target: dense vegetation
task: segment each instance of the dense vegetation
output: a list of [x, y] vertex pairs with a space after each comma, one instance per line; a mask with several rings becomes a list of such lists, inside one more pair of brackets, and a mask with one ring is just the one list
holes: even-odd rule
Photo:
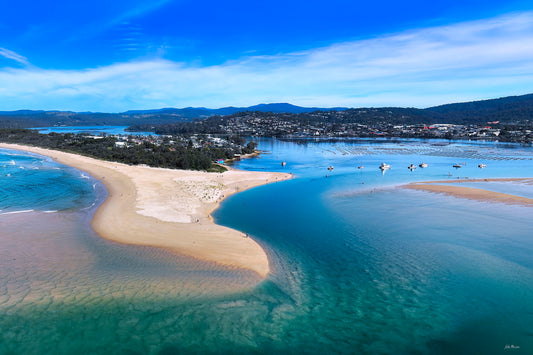
[[[133, 125], [129, 129], [133, 131], [150, 131], [160, 134], [189, 134], [193, 133], [214, 134], [228, 134], [227, 127], [232, 126], [237, 121], [244, 119], [248, 120], [247, 126], [254, 123], [249, 120], [256, 119], [261, 127], [261, 132], [274, 137], [286, 136], [286, 127], [288, 123], [301, 132], [317, 125], [328, 125], [327, 130], [331, 132], [338, 132], [337, 126], [348, 124], [375, 125], [385, 123], [391, 125], [409, 125], [422, 124], [429, 125], [439, 123], [481, 125], [491, 122], [512, 123], [527, 126], [533, 121], [533, 94], [522, 96], [466, 103], [446, 105], [425, 109], [391, 107], [387, 108], [367, 108], [349, 109], [341, 111], [322, 111], [295, 113], [249, 112], [241, 112], [223, 116], [217, 116], [185, 122], [176, 122], [158, 125], [150, 123]], [[270, 129], [264, 129], [269, 122], [276, 123], [271, 125]]]
[[513, 122], [514, 123], [533, 120], [533, 94], [518, 96], [513, 96], [497, 99], [451, 104], [438, 106], [426, 109], [425, 111], [430, 112], [436, 116], [433, 117], [446, 119], [452, 123], [470, 123], [472, 120], [484, 122], [493, 121], [499, 121], [507, 123]]
[[0, 128], [24, 128], [37, 127], [60, 126], [125, 126], [138, 123], [151, 122], [158, 124], [192, 119], [191, 118], [169, 112], [156, 113], [150, 114], [138, 114], [86, 113], [65, 112], [57, 111], [50, 112], [40, 111], [16, 111], [14, 112], [0, 112]]
[[319, 110], [318, 108], [307, 108], [295, 106], [287, 104], [263, 104], [245, 108], [231, 107], [227, 107], [218, 109], [196, 108], [184, 108], [180, 109], [170, 108], [151, 110], [134, 110], [121, 113], [109, 113], [87, 112], [80, 113], [65, 111], [34, 111], [30, 110], [10, 111], [0, 112], [0, 128], [21, 128], [55, 126], [124, 126], [148, 124], [155, 124], [159, 125], [164, 124], [189, 121], [196, 118], [204, 118], [216, 115], [227, 115], [250, 110], [252, 111], [293, 112], [309, 112]]
[[163, 139], [156, 144], [146, 140], [123, 147], [116, 146], [117, 139], [113, 137], [103, 137], [96, 139], [82, 135], [53, 133], [47, 134], [41, 134], [33, 130], [19, 129], [0, 129], [0, 142], [22, 144], [60, 150], [89, 156], [105, 160], [120, 162], [133, 165], [143, 164], [156, 167], [213, 171], [222, 171], [226, 169], [212, 163], [218, 159], [232, 159], [235, 153], [249, 153], [255, 149], [255, 144], [251, 142], [237, 150], [235, 149], [204, 146], [197, 148], [192, 147], [191, 141], [184, 143], [176, 143], [168, 139]]
[[[312, 114], [321, 111], [325, 113], [336, 113], [327, 117], [333, 122], [348, 123], [373, 124], [379, 122], [386, 122], [392, 124], [425, 124], [442, 123], [465, 124], [478, 124], [490, 121], [499, 121], [507, 123], [533, 120], [533, 94], [519, 96], [514, 96], [497, 99], [443, 105], [424, 109], [391, 107], [387, 108], [359, 108], [353, 109], [337, 108], [331, 109], [309, 108], [300, 107], [287, 104], [276, 104], [258, 105], [245, 108], [229, 107], [218, 109], [195, 108], [130, 111], [119, 113], [83, 113], [52, 111], [28, 111], [0, 112], [0, 128], [21, 128], [64, 125], [69, 126], [92, 125], [118, 125], [135, 126], [139, 129], [149, 128], [155, 125], [176, 125], [171, 131], [186, 131], [188, 125], [179, 125], [180, 122], [188, 122], [196, 118], [201, 119], [218, 115], [230, 117], [239, 112], [269, 112], [276, 115], [289, 115], [293, 119], [306, 123], [313, 122], [314, 117], [324, 116]], [[168, 131], [168, 127], [160, 129]]]

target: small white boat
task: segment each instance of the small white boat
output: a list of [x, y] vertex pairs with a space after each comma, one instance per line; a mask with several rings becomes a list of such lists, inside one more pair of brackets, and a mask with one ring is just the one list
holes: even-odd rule
[[384, 170], [390, 169], [391, 167], [391, 165], [384, 163], [382, 163], [379, 168], [379, 169]]
[[286, 166], [287, 163], [284, 161], [282, 163], [281, 161], [281, 166]]
[[358, 166], [358, 169], [363, 169], [365, 167], [363, 166]]
[[478, 168], [482, 168], [481, 169], [486, 167], [486, 165], [484, 164], [480, 164], [479, 163]]
[[424, 163], [419, 164], [419, 167], [423, 168], [427, 168], [428, 166], [428, 164], [423, 162]]
[[412, 171], [416, 169], [417, 168], [414, 164], [410, 164], [412, 165], [408, 166], [408, 169]]

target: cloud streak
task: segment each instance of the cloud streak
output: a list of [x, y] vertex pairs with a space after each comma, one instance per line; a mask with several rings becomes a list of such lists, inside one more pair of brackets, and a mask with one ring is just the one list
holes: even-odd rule
[[176, 0], [158, 0], [156, 1], [144, 2], [133, 8], [125, 12], [113, 20], [114, 23], [118, 23], [134, 18], [141, 16], [144, 16]]
[[[141, 108], [200, 106], [216, 107], [232, 105], [244, 106], [264, 102], [289, 102], [301, 105], [324, 106], [411, 106], [422, 107], [449, 102], [470, 100], [533, 92], [533, 12], [524, 12], [483, 20], [409, 31], [364, 40], [341, 43], [305, 51], [268, 56], [252, 56], [214, 66], [199, 66], [160, 59], [116, 64], [104, 67], [73, 71], [29, 69], [0, 69], [0, 107], [5, 110], [25, 108], [118, 111]], [[27, 64], [27, 59], [13, 52], [0, 48], [0, 55]]]
[[16, 61], [18, 63], [26, 66], [30, 64], [27, 58], [13, 51], [0, 47], [0, 56]]

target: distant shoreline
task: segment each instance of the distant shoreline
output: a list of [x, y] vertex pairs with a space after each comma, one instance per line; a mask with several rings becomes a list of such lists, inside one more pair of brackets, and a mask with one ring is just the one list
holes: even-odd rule
[[103, 238], [126, 244], [142, 245], [165, 248], [183, 255], [227, 266], [252, 270], [263, 278], [270, 272], [268, 257], [263, 249], [251, 238], [246, 238], [246, 234], [214, 223], [211, 214], [220, 204], [223, 199], [234, 193], [257, 186], [289, 179], [292, 175], [283, 173], [253, 172], [231, 169], [223, 173], [213, 173], [134, 166], [100, 160], [70, 153], [21, 145], [0, 143], [0, 148], [30, 152], [50, 157], [59, 163], [85, 171], [103, 183], [108, 191], [108, 197], [98, 208], [91, 223], [94, 230]]
[[533, 199], [515, 195], [497, 192], [481, 189], [469, 187], [444, 185], [441, 184], [458, 184], [466, 182], [522, 182], [528, 184], [533, 184], [533, 178], [489, 178], [485, 179], [470, 179], [452, 180], [436, 181], [416, 182], [400, 186], [401, 188], [419, 190], [434, 193], [440, 193], [456, 197], [479, 201], [494, 202], [515, 205], [520, 205], [529, 207], [533, 207]]

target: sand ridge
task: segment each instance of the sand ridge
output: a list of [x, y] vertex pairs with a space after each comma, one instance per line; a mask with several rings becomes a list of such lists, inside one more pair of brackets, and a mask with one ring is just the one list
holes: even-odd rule
[[[402, 188], [420, 190], [435, 193], [440, 193], [457, 197], [480, 201], [504, 203], [504, 204], [519, 205], [533, 207], [533, 199], [514, 195], [476, 188], [460, 186], [455, 185], [467, 182], [518, 182], [529, 185], [533, 184], [533, 178], [491, 178], [489, 179], [464, 179], [437, 181], [417, 182], [399, 186]], [[443, 184], [454, 184], [454, 185], [442, 185]]]
[[95, 178], [103, 182], [108, 192], [108, 197], [97, 210], [92, 221], [92, 227], [101, 237], [121, 243], [151, 246], [165, 248], [197, 259], [215, 262], [228, 266], [253, 270], [264, 278], [270, 270], [267, 254], [252, 238], [248, 238], [246, 234], [214, 223], [211, 214], [219, 205], [223, 199], [234, 193], [265, 184], [289, 179], [293, 175], [281, 173], [240, 171], [233, 169], [223, 173], [215, 173], [134, 166], [100, 160], [70, 153], [34, 147], [1, 143], [0, 148], [26, 151], [50, 157], [58, 162], [87, 172]]

